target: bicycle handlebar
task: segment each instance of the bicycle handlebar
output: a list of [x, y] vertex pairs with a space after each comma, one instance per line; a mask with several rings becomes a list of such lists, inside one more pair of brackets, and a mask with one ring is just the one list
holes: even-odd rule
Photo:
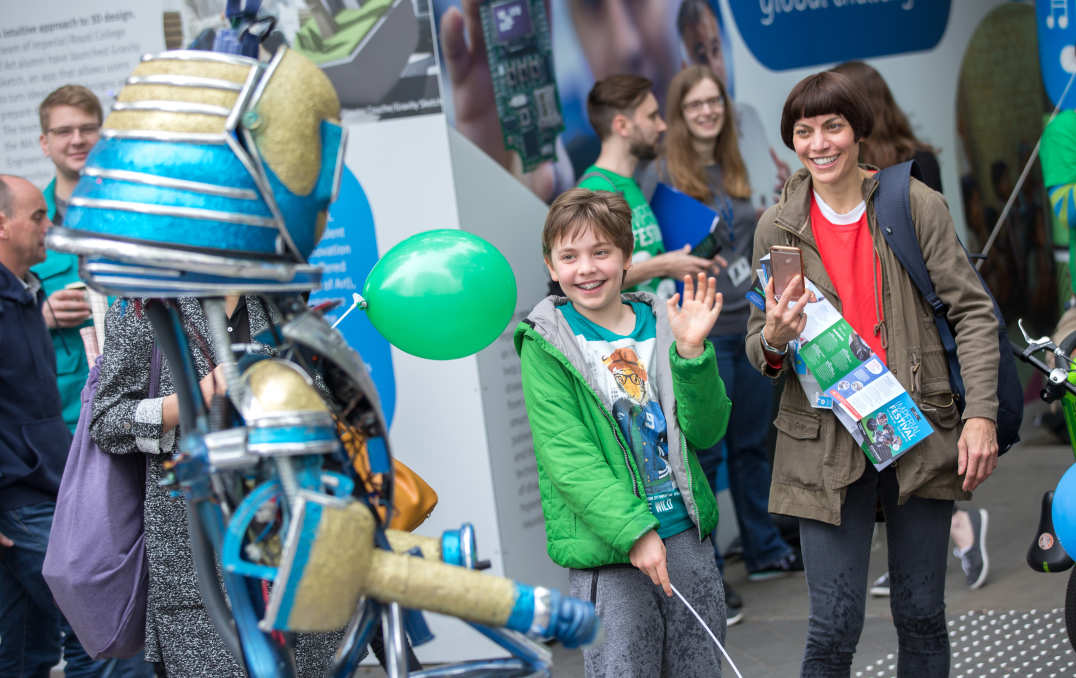
[[1048, 337], [1032, 340], [1019, 322], [1026, 344], [1025, 348], [1021, 351], [1013, 348], [1014, 355], [1021, 360], [1031, 365], [1047, 376], [1047, 380], [1040, 392], [1040, 397], [1046, 402], [1053, 402], [1061, 398], [1066, 391], [1076, 397], [1076, 385], [1068, 380], [1069, 369], [1065, 367], [1051, 367], [1034, 354], [1044, 351], [1054, 355], [1064, 364], [1071, 365], [1073, 361]]

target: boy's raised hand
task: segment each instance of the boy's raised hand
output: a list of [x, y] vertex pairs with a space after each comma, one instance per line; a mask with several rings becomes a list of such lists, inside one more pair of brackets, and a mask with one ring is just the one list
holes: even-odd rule
[[702, 354], [706, 339], [720, 314], [723, 304], [723, 295], [716, 292], [716, 279], [700, 272], [697, 276], [697, 285], [690, 276], [684, 275], [683, 305], [678, 304], [681, 295], [675, 294], [667, 302], [669, 322], [676, 344], [677, 352], [682, 358], [691, 359]]

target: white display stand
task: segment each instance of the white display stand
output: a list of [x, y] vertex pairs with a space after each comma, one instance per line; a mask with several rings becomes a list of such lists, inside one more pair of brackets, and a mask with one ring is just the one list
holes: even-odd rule
[[[567, 572], [548, 559], [537, 484], [537, 475], [512, 334], [517, 323], [545, 293], [546, 275], [541, 256], [540, 235], [547, 207], [516, 180], [446, 124], [442, 114], [350, 126], [347, 164], [363, 187], [373, 213], [380, 255], [410, 235], [434, 228], [461, 228], [488, 240], [506, 256], [515, 272], [518, 291], [517, 314], [499, 338], [477, 355], [450, 361], [426, 360], [392, 349], [397, 404], [389, 435], [394, 454], [421, 474], [439, 494], [439, 506], [418, 532], [434, 537], [467, 521], [475, 525], [480, 557], [491, 560], [491, 574], [504, 575], [531, 585], [542, 585], [567, 590]], [[415, 650], [423, 662], [441, 662], [505, 654], [497, 647], [459, 621], [428, 615], [436, 640]]]

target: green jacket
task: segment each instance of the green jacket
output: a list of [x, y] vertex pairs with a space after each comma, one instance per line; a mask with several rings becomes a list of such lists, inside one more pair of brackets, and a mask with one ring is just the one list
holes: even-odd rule
[[[73, 434], [77, 425], [81, 404], [80, 393], [88, 377], [89, 369], [84, 346], [78, 327], [50, 329], [57, 365], [57, 381], [61, 399], [63, 420]], [[79, 280], [77, 255], [50, 250], [45, 261], [31, 268], [41, 278], [45, 299], [68, 284]], [[55, 217], [55, 179], [43, 190], [50, 221]], [[88, 320], [83, 326], [92, 324]]]
[[[563, 567], [584, 568], [629, 562], [629, 550], [644, 533], [659, 526], [642, 493], [643, 479], [614, 418], [601, 401], [594, 385], [588, 382], [582, 351], [565, 319], [554, 307], [567, 303], [564, 297], [550, 296], [540, 302], [514, 332], [515, 347], [521, 359], [522, 382], [533, 438], [549, 554], [552, 560]], [[700, 540], [712, 533], [718, 518], [716, 501], [694, 451], [715, 445], [725, 434], [731, 406], [718, 372], [714, 348], [707, 342], [703, 355], [689, 361], [677, 355], [663, 304], [647, 293], [624, 294], [625, 299], [649, 303], [657, 316], [657, 347], [653, 378], [667, 422], [669, 463], [689, 514], [697, 527]]]

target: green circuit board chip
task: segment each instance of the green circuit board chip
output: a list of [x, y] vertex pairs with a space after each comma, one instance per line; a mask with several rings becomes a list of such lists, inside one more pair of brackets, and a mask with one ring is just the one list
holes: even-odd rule
[[496, 104], [506, 148], [517, 152], [521, 158], [524, 171], [531, 171], [541, 162], [555, 160], [555, 138], [564, 128], [553, 70], [551, 35], [543, 0], [488, 0], [480, 5], [480, 13]]

